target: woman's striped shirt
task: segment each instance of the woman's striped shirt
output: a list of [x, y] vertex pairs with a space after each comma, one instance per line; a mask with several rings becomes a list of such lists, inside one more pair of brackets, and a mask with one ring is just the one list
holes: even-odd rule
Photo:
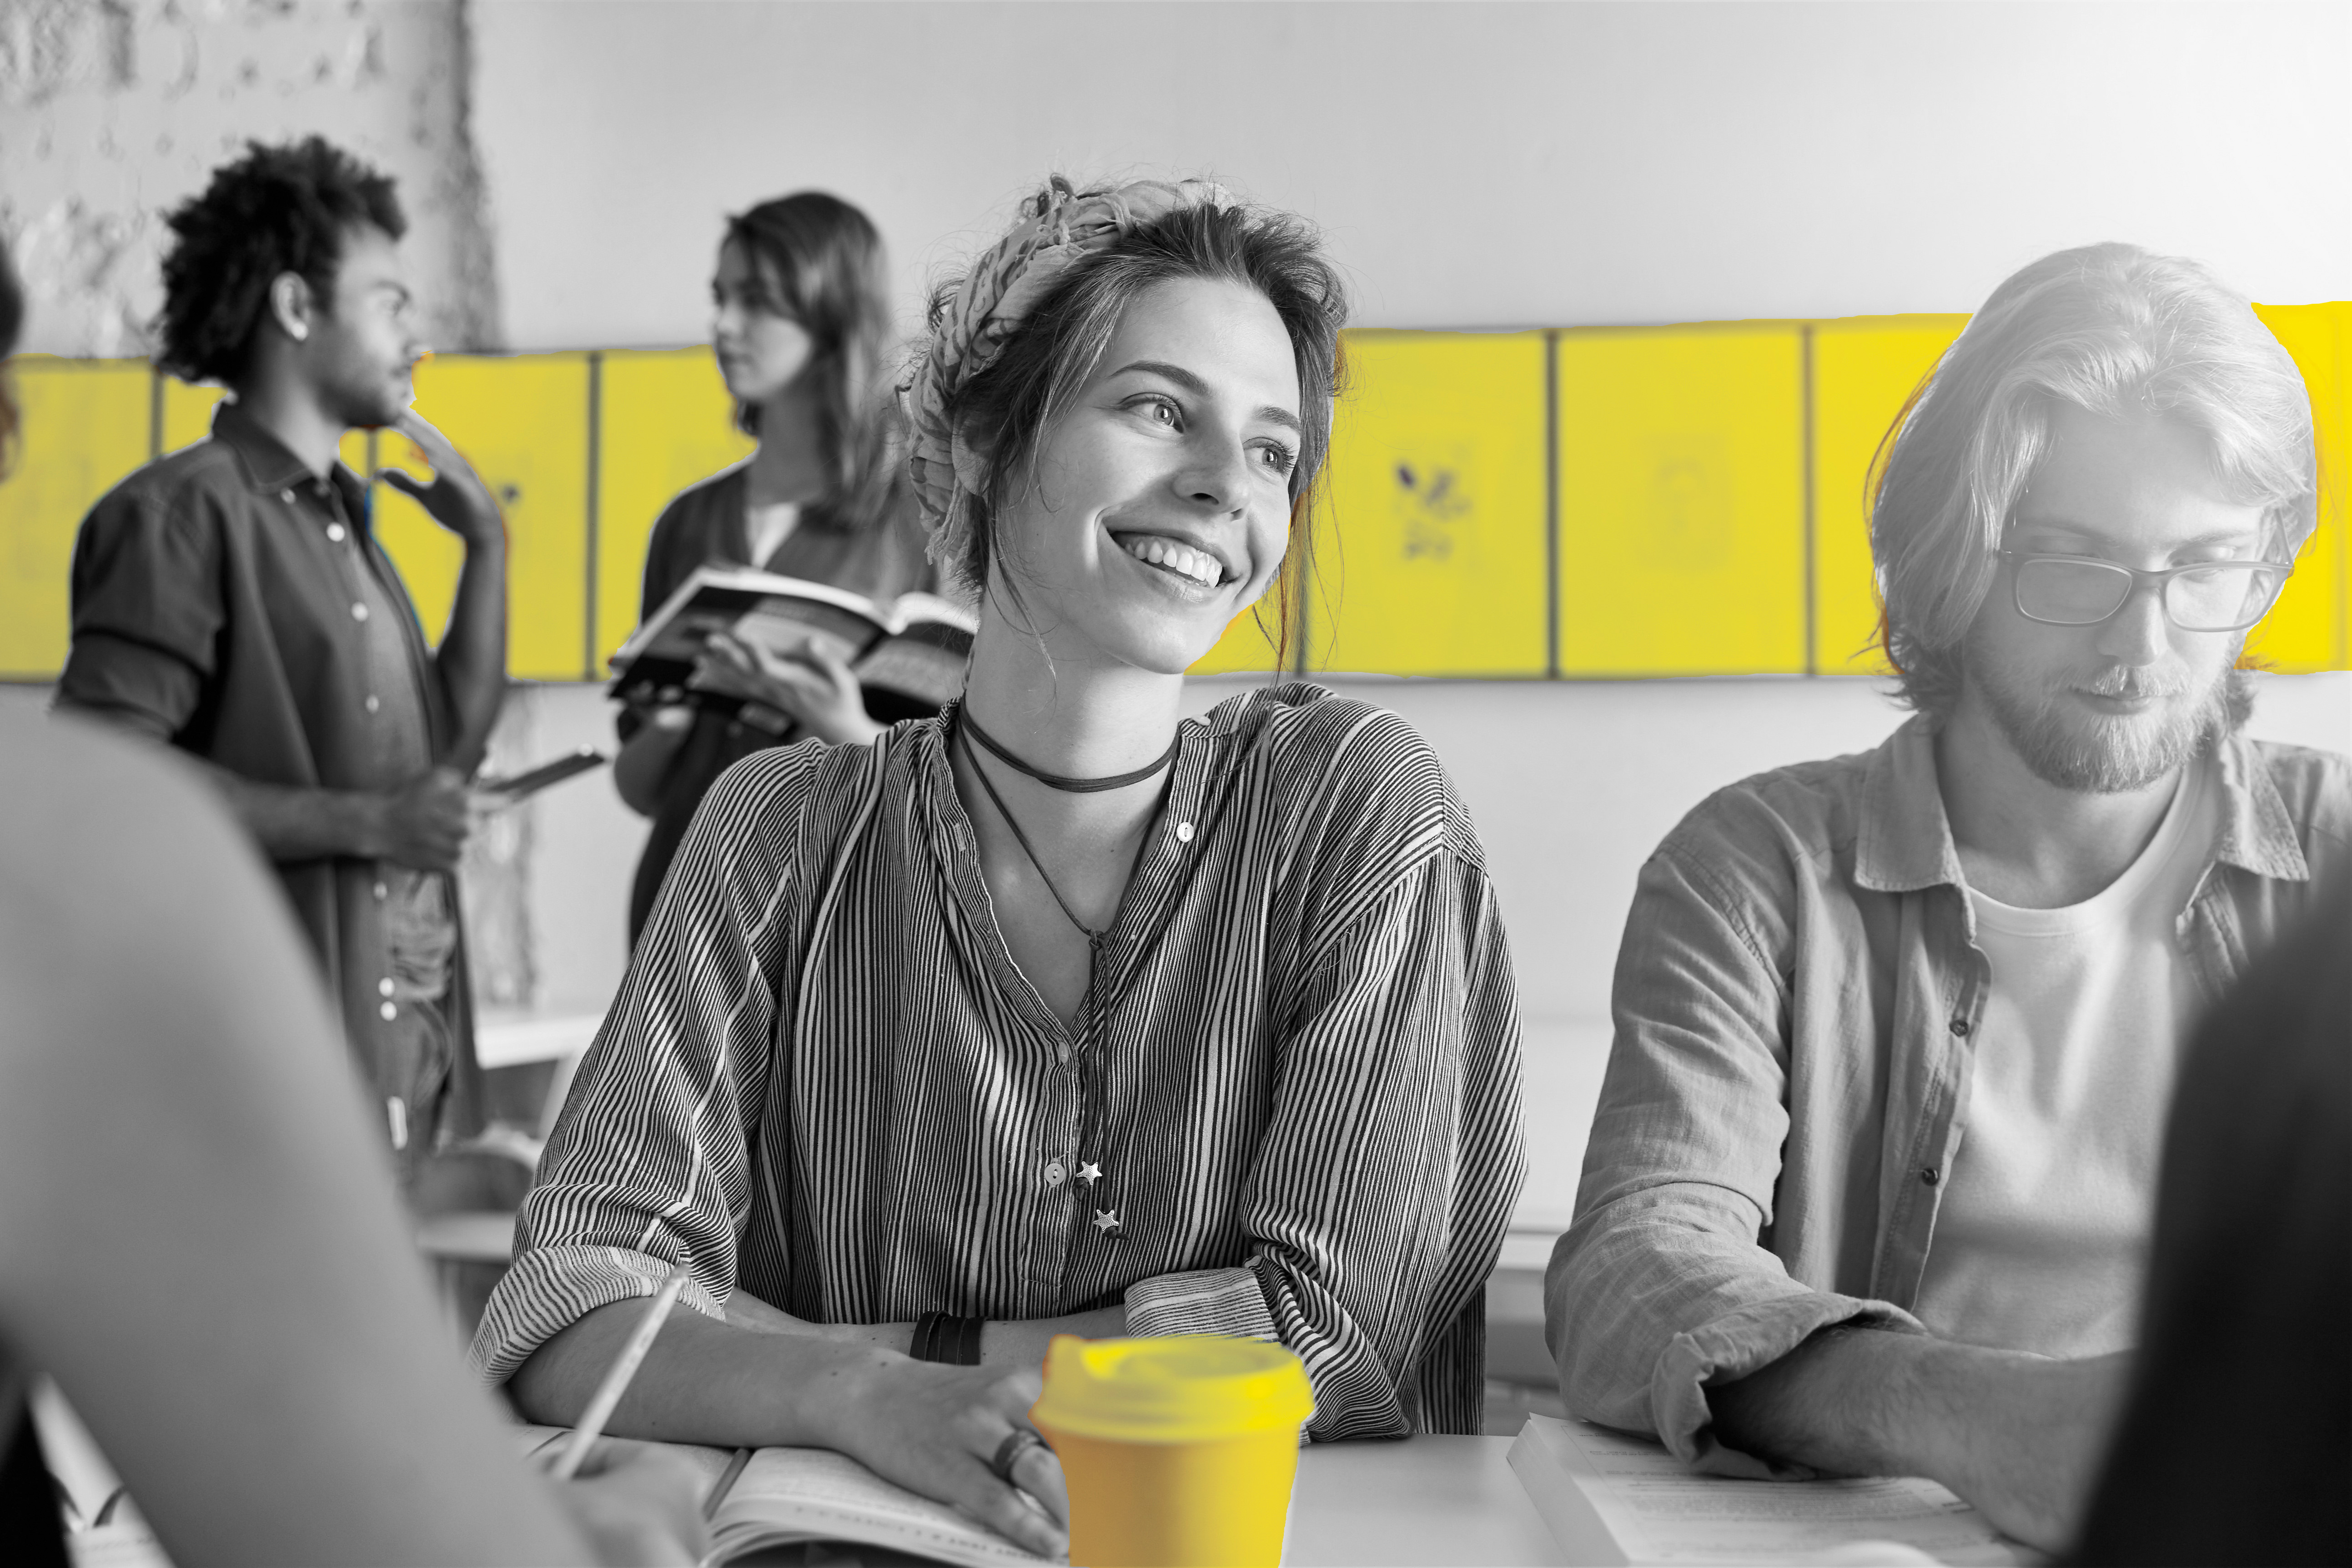
[[[679, 849], [611, 1013], [581, 1068], [518, 1222], [516, 1264], [491, 1300], [475, 1349], [487, 1375], [502, 1380], [548, 1338], [600, 1304], [655, 1291], [672, 1259], [692, 1260], [688, 1304], [713, 1315], [736, 1288], [817, 1322], [904, 1322], [930, 1309], [1004, 1321], [1055, 1316], [1123, 1301], [1132, 1333], [1212, 1331], [1277, 1338], [1302, 1357], [1317, 1392], [1316, 1438], [1476, 1431], [1481, 1410], [1485, 1287], [1521, 1183], [1519, 1019], [1506, 940], [1474, 829], [1430, 747], [1394, 714], [1295, 684], [1237, 697], [1182, 726], [1167, 793], [1097, 962], [1092, 1027], [1067, 1026], [1022, 976], [999, 934], [946, 750], [948, 719], [901, 724], [870, 747], [798, 745], [752, 755], [721, 775]], [[1101, 1133], [1076, 1163], [1093, 1066]]]

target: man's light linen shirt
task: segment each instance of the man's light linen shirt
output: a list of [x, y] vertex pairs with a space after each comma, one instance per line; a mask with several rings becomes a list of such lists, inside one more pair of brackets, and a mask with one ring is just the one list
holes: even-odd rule
[[[1719, 791], [1685, 817], [1643, 868], [1614, 975], [1614, 1040], [1570, 1230], [1557, 1244], [1547, 1278], [1547, 1330], [1571, 1414], [1622, 1428], [1655, 1433], [1683, 1458], [1733, 1473], [1766, 1474], [1759, 1461], [1714, 1442], [1705, 1389], [1773, 1363], [1818, 1329], [1844, 1321], [1922, 1331], [1915, 1312], [1945, 1183], [1958, 1147], [1972, 1055], [1992, 979], [1941, 803], [1928, 721], [1915, 717], [1874, 752], [1777, 770]], [[2232, 737], [2214, 751], [2220, 827], [2171, 932], [2209, 1003], [2309, 904], [2315, 879], [2352, 870], [2352, 766], [2342, 756]]]
[[1938, 1215], [1914, 1313], [1933, 1334], [1962, 1343], [2071, 1358], [2135, 1346], [2166, 1120], [2186, 1042], [2202, 1008], [2199, 979], [2174, 940], [2173, 926], [2211, 856], [2220, 816], [2209, 761], [2188, 767], [2152, 839], [2119, 878], [2092, 897], [2065, 907], [2034, 909], [2005, 905], [1971, 887], [1968, 894], [1991, 976], [1981, 1026], [1974, 1031], [1959, 1147], [1943, 1183]]

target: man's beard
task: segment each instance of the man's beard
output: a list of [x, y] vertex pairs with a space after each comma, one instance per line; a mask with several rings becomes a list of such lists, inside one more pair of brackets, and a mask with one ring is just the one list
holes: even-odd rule
[[2137, 669], [2116, 666], [2087, 680], [2061, 685], [2026, 686], [1990, 661], [1972, 661], [1967, 673], [1994, 723], [2032, 773], [2049, 784], [2078, 793], [2116, 794], [2142, 790], [2168, 776], [2218, 739], [2238, 729], [2251, 714], [2252, 689], [2246, 673], [2225, 666], [2197, 701], [2136, 715], [2110, 717], [2064, 708], [2069, 689], [2106, 696], [2172, 695], [2187, 689], [2178, 682], [2153, 679]]

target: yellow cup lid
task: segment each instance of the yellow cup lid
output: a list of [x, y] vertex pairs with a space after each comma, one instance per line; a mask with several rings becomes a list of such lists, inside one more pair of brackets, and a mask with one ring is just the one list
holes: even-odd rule
[[1293, 1435], [1316, 1409], [1311, 1386], [1298, 1357], [1277, 1344], [1212, 1335], [1188, 1335], [1089, 1341], [1063, 1334], [1053, 1340], [1045, 1364], [1044, 1393], [1031, 1413], [1039, 1425], [1078, 1436], [1137, 1442], [1184, 1442], [1281, 1430]]

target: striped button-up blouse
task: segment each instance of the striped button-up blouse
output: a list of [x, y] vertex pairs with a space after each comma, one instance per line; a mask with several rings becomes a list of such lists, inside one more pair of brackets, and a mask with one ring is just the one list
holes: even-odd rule
[[[1018, 971], [996, 928], [971, 827], [951, 782], [945, 719], [900, 724], [871, 746], [797, 745], [752, 755], [721, 775], [681, 846], [607, 1021], [581, 1068], [518, 1222], [516, 1263], [491, 1300], [474, 1349], [488, 1377], [504, 1379], [547, 1339], [598, 1305], [655, 1291], [672, 1260], [692, 1261], [688, 1304], [713, 1316], [737, 1288], [816, 1322], [904, 1322], [930, 1309], [997, 1320], [1039, 1319], [1124, 1302], [1131, 1333], [1213, 1331], [1276, 1338], [1301, 1356], [1317, 1393], [1317, 1439], [1477, 1430], [1481, 1409], [1485, 1287], [1521, 1183], [1519, 1023], [1507, 943], [1475, 832], [1431, 748], [1394, 714], [1297, 684], [1236, 697], [1182, 727], [1169, 788], [1106, 941], [1089, 1011], [1066, 1026]], [[1078, 1148], [1090, 1101], [1100, 1133]]]

